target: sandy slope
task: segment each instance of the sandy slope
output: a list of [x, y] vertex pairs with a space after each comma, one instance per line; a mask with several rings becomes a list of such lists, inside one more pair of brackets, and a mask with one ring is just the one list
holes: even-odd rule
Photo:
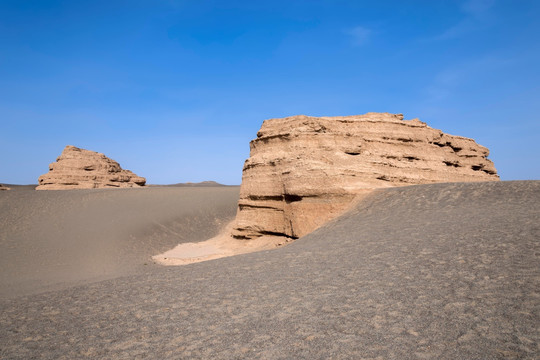
[[145, 358], [274, 359], [540, 359], [540, 260], [540, 181], [425, 185], [383, 190], [366, 199], [349, 213], [286, 247], [177, 267], [150, 268], [144, 273], [31, 296], [0, 301], [0, 358], [111, 359]]
[[29, 188], [20, 187], [16, 190], [0, 192], [0, 262], [2, 269], [0, 276], [0, 298], [40, 292], [49, 289], [57, 289], [101, 279], [118, 277], [144, 271], [144, 267], [154, 266], [151, 257], [184, 242], [205, 240], [213, 236], [226, 224], [235, 217], [239, 187], [178, 188], [164, 188], [58, 191], [37, 192]]

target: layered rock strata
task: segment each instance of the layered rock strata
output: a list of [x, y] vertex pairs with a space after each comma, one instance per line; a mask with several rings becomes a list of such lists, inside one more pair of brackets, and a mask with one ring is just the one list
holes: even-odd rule
[[140, 177], [128, 170], [123, 170], [117, 162], [107, 157], [103, 154], [83, 149], [68, 145], [54, 163], [49, 164], [49, 172], [39, 177], [36, 190], [53, 190], [76, 189], [109, 188], [122, 188], [139, 187], [144, 186], [146, 182], [145, 178]]
[[487, 159], [489, 150], [468, 138], [449, 135], [430, 127], [417, 119], [403, 120], [402, 114], [368, 113], [360, 116], [321, 117], [297, 116], [266, 120], [250, 145], [250, 156], [244, 164], [239, 205], [233, 233], [235, 238], [250, 239], [265, 235], [274, 235], [298, 238], [312, 231], [324, 223], [342, 213], [358, 195], [379, 188], [441, 182], [499, 181], [493, 162]]

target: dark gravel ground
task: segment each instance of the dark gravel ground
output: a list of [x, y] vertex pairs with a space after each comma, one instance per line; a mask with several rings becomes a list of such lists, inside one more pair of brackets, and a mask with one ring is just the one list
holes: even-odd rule
[[0, 359], [7, 359], [252, 359], [540, 359], [540, 181], [424, 185], [384, 190], [366, 199], [355, 209], [328, 225], [284, 248], [173, 268], [154, 268], [143, 274], [95, 283], [53, 292], [1, 301], [0, 306]]

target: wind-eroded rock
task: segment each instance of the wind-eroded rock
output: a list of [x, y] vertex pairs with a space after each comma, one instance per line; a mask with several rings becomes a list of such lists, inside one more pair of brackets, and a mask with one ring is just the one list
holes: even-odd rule
[[251, 239], [264, 235], [275, 235], [298, 238], [312, 231], [324, 223], [342, 213], [358, 195], [379, 188], [440, 182], [494, 181], [499, 179], [493, 164], [488, 158], [489, 150], [468, 138], [446, 134], [439, 130], [431, 128], [417, 119], [403, 120], [402, 114], [370, 113], [358, 116], [326, 117], [293, 116], [285, 118], [265, 120], [255, 140], [250, 143], [250, 158], [245, 161], [238, 211], [233, 236], [237, 238]]
[[10, 190], [10, 188], [2, 184], [0, 184], [0, 191], [5, 190]]
[[57, 160], [49, 165], [49, 172], [39, 177], [39, 184], [35, 190], [53, 190], [76, 189], [107, 188], [118, 188], [137, 187], [144, 186], [146, 182], [145, 178], [136, 175], [128, 170], [123, 170], [117, 162], [100, 153], [83, 149], [67, 145]]

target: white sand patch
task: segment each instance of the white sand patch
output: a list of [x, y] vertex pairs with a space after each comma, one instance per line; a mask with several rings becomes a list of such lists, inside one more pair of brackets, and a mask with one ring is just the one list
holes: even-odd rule
[[293, 240], [287, 237], [267, 236], [263, 236], [256, 239], [246, 240], [235, 239], [230, 234], [235, 221], [231, 221], [223, 230], [220, 234], [215, 237], [202, 242], [179, 244], [174, 248], [161, 254], [153, 256], [153, 260], [160, 264], [170, 266], [183, 265], [247, 253], [258, 251], [274, 249], [291, 242]]

